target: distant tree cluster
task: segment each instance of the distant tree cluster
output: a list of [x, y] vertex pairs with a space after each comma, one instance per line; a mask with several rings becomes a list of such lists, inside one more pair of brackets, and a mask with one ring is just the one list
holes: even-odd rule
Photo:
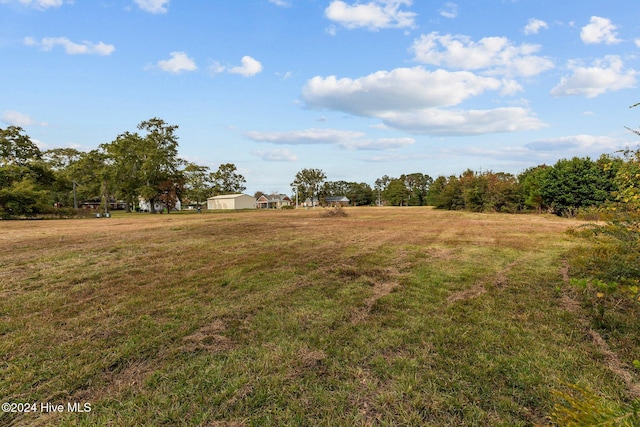
[[93, 206], [99, 205], [106, 211], [114, 206], [122, 206], [127, 210], [133, 210], [139, 205], [140, 199], [147, 200], [150, 212], [154, 212], [157, 201], [170, 212], [179, 200], [188, 204], [201, 204], [210, 196], [244, 191], [246, 181], [233, 164], [222, 164], [216, 172], [210, 172], [208, 167], [189, 163], [178, 157], [178, 138], [176, 134], [178, 126], [170, 125], [156, 117], [138, 124], [138, 132], [125, 132], [119, 135], [111, 142], [100, 145], [97, 149], [85, 152], [70, 148], [58, 148], [42, 152], [21, 128], [13, 126], [0, 130], [0, 218], [31, 217], [44, 214], [70, 213], [84, 201], [91, 201]]
[[363, 182], [362, 183], [342, 181], [327, 181], [325, 172], [319, 169], [303, 169], [296, 174], [294, 181], [290, 184], [294, 199], [296, 195], [300, 204], [308, 199], [315, 200], [321, 205], [326, 205], [325, 198], [335, 196], [344, 196], [348, 198], [352, 206], [364, 206], [373, 204], [373, 190], [369, 185]]
[[454, 210], [466, 210], [480, 212], [516, 212], [531, 210], [539, 212], [546, 211], [559, 215], [572, 215], [581, 209], [601, 205], [606, 202], [615, 200], [619, 190], [619, 172], [625, 161], [620, 158], [604, 155], [595, 161], [585, 158], [562, 159], [552, 166], [540, 165], [526, 170], [517, 176], [506, 173], [466, 171], [459, 176], [438, 177], [429, 188], [428, 197], [431, 204], [438, 208]]
[[428, 194], [429, 188], [433, 183], [433, 179], [428, 175], [420, 173], [414, 173], [406, 175], [402, 175], [398, 178], [392, 178], [386, 175], [380, 178], [375, 181], [375, 189], [377, 197], [376, 204], [385, 204], [391, 206], [422, 206], [429, 205]]

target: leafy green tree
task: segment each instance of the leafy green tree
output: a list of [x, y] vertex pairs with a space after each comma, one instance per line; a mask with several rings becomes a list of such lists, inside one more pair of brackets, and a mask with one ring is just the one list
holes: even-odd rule
[[388, 175], [384, 175], [380, 178], [376, 179], [374, 189], [376, 193], [377, 201], [378, 205], [382, 204], [382, 196], [385, 191], [391, 180], [391, 179]]
[[77, 184], [77, 198], [80, 200], [103, 199], [103, 188], [104, 180], [108, 174], [106, 161], [108, 156], [101, 150], [95, 149], [80, 155], [80, 158], [69, 166], [69, 174]]
[[117, 183], [116, 190], [116, 195], [126, 201], [130, 207], [136, 203], [140, 196], [149, 202], [151, 214], [155, 212], [155, 202], [166, 192], [167, 180], [177, 184], [183, 181], [181, 167], [184, 163], [178, 156], [178, 138], [176, 134], [178, 126], [170, 125], [158, 118], [153, 118], [142, 122], [137, 126], [144, 134], [126, 132], [120, 135], [113, 141], [101, 147], [106, 154], [107, 173], [102, 177], [103, 184], [109, 176], [112, 182]]
[[350, 182], [347, 191], [345, 195], [350, 199], [352, 205], [357, 206], [365, 206], [372, 205], [374, 200], [374, 196], [372, 188], [366, 183], [362, 183]]
[[0, 129], [0, 158], [1, 166], [15, 165], [24, 166], [37, 160], [41, 159], [42, 155], [39, 149], [26, 134], [22, 128], [14, 126], [10, 126], [5, 129]]
[[197, 165], [193, 163], [188, 163], [183, 172], [184, 178], [184, 197], [192, 203], [195, 202], [198, 206], [210, 196], [212, 185], [209, 172], [209, 167]]
[[463, 201], [463, 205], [462, 209], [477, 212], [481, 212], [485, 211], [488, 203], [488, 193], [487, 188], [488, 184], [486, 178], [481, 174], [476, 174], [473, 170], [468, 169], [460, 176], [459, 180], [461, 187]]
[[623, 152], [624, 158], [624, 162], [618, 165], [614, 179], [617, 189], [616, 197], [618, 201], [623, 203], [629, 208], [635, 210], [640, 210], [640, 150], [633, 151], [627, 150]]
[[522, 188], [517, 178], [512, 174], [501, 172], [496, 173], [492, 172], [488, 172], [483, 175], [487, 185], [487, 195], [485, 209], [496, 212], [506, 212], [515, 213], [522, 210], [524, 203]]
[[71, 165], [79, 160], [84, 153], [74, 148], [56, 148], [47, 150], [42, 153], [42, 159], [53, 171], [67, 171]]
[[73, 165], [81, 158], [84, 153], [74, 148], [55, 148], [42, 152], [42, 161], [52, 170], [55, 176], [55, 182], [51, 190], [53, 199], [57, 205], [66, 206], [74, 206], [77, 201], [77, 197], [74, 201], [74, 189], [77, 185], [76, 179], [72, 173], [74, 170]]
[[518, 176], [522, 191], [524, 205], [529, 208], [540, 212], [548, 208], [546, 205], [541, 193], [542, 181], [543, 176], [547, 173], [548, 166], [544, 165], [540, 165], [538, 166], [527, 169]]
[[32, 179], [27, 178], [15, 181], [9, 186], [0, 188], [0, 217], [5, 219], [23, 216], [34, 216], [37, 214], [46, 212], [51, 205], [48, 200], [49, 193], [41, 187]]
[[322, 187], [320, 191], [321, 198], [329, 196], [346, 196], [350, 201], [351, 205], [356, 206], [371, 205], [373, 202], [373, 191], [369, 185], [365, 183], [350, 182], [344, 181], [328, 181], [323, 183]]
[[407, 206], [408, 204], [411, 193], [409, 189], [407, 189], [404, 179], [391, 179], [387, 187], [384, 191], [383, 195], [388, 204], [394, 206]]
[[238, 173], [235, 164], [230, 163], [220, 165], [217, 171], [210, 174], [210, 180], [212, 183], [212, 194], [215, 195], [231, 194], [242, 193], [246, 188], [245, 186], [246, 180], [242, 175]]
[[55, 176], [49, 167], [42, 160], [42, 154], [38, 148], [24, 132], [21, 128], [12, 126], [5, 129], [0, 129], [0, 217], [5, 218], [24, 216], [31, 216], [51, 210], [53, 203], [51, 195], [51, 188], [55, 182]]
[[552, 211], [559, 215], [573, 214], [580, 208], [600, 205], [606, 201], [612, 199], [612, 193], [616, 188], [613, 178], [609, 172], [605, 170], [605, 163], [597, 163], [588, 158], [574, 158], [570, 160], [563, 159], [559, 161], [551, 168], [545, 169], [540, 180], [540, 194], [545, 205], [549, 206]]
[[413, 174], [403, 175], [399, 178], [403, 180], [410, 194], [408, 204], [411, 206], [422, 206], [427, 204], [427, 198], [429, 187], [433, 183], [433, 179], [428, 175], [420, 173], [411, 173]]
[[152, 157], [153, 144], [145, 140], [137, 133], [126, 132], [117, 136], [115, 140], [102, 146], [110, 165], [109, 169], [115, 183], [117, 183], [116, 193], [116, 197], [125, 201], [126, 205], [126, 210], [129, 211], [138, 203], [138, 199], [141, 195], [140, 190], [146, 183], [142, 171], [146, 161]]
[[303, 169], [297, 173], [294, 180], [290, 185], [294, 192], [298, 192], [298, 200], [303, 201], [309, 198], [312, 200], [317, 196], [318, 196], [322, 185], [326, 179], [326, 174], [320, 169]]
[[152, 118], [139, 124], [138, 129], [147, 133], [141, 140], [142, 144], [138, 153], [142, 161], [140, 167], [140, 174], [142, 186], [138, 188], [138, 194], [149, 202], [151, 213], [155, 213], [155, 202], [162, 192], [161, 185], [169, 180], [176, 182], [181, 180], [180, 166], [184, 163], [178, 156], [178, 138], [175, 132], [179, 126], [169, 125], [160, 118]]
[[451, 176], [443, 180], [438, 179], [439, 183], [436, 183], [436, 187], [442, 186], [441, 190], [436, 193], [434, 199], [435, 207], [439, 209], [456, 210], [463, 210], [465, 207], [465, 203], [463, 195], [463, 191], [461, 181], [455, 176]]
[[427, 194], [426, 200], [426, 204], [430, 206], [442, 207], [441, 196], [447, 183], [447, 178], [443, 176], [438, 176], [429, 187]]

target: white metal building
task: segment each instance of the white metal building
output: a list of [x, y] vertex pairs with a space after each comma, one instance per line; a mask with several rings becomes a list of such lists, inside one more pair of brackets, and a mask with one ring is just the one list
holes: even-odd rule
[[228, 210], [249, 209], [255, 209], [256, 205], [256, 198], [245, 194], [231, 194], [227, 195], [223, 195], [207, 198], [207, 208], [210, 210], [224, 209]]

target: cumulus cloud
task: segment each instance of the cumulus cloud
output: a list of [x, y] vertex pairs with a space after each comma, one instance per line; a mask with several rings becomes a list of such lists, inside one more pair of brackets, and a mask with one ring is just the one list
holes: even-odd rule
[[234, 67], [229, 69], [228, 73], [239, 74], [245, 77], [250, 77], [255, 75], [261, 72], [263, 68], [262, 64], [260, 62], [249, 56], [244, 56], [241, 60], [241, 66]]
[[[234, 67], [230, 67], [223, 65], [217, 61], [212, 62], [208, 69], [211, 73], [216, 74], [226, 72], [234, 74], [238, 74], [247, 77], [251, 77], [256, 75], [262, 71], [263, 67], [261, 63], [257, 60], [249, 56], [244, 56], [241, 60], [241, 65]], [[288, 79], [288, 76], [283, 77]]]
[[289, 162], [297, 160], [297, 156], [284, 147], [280, 149], [262, 150], [256, 150], [252, 151], [253, 155], [261, 158], [266, 161], [281, 162]]
[[615, 31], [617, 28], [609, 19], [596, 16], [592, 16], [589, 24], [583, 27], [581, 31], [581, 38], [584, 43], [589, 44], [598, 44], [602, 43], [609, 44], [615, 44], [620, 42], [623, 40], [618, 39]]
[[632, 69], [625, 70], [623, 61], [618, 55], [611, 55], [595, 61], [592, 66], [584, 66], [576, 61], [570, 61], [568, 67], [572, 70], [572, 74], [561, 79], [560, 83], [551, 90], [551, 94], [555, 96], [561, 96], [578, 95], [592, 98], [607, 92], [635, 87], [638, 72]]
[[440, 15], [447, 18], [452, 19], [457, 17], [458, 13], [458, 5], [455, 3], [451, 2], [447, 2], [439, 11]]
[[413, 0], [374, 0], [367, 3], [363, 3], [357, 2], [352, 5], [340, 0], [333, 0], [325, 10], [325, 16], [330, 20], [346, 28], [351, 29], [364, 28], [374, 31], [387, 28], [410, 28], [415, 27], [415, 13], [400, 9], [404, 6], [410, 7]]
[[23, 41], [25, 45], [38, 47], [44, 51], [52, 51], [57, 45], [63, 48], [68, 55], [93, 54], [103, 56], [107, 56], [115, 51], [115, 46], [110, 44], [106, 44], [102, 42], [94, 43], [86, 41], [83, 41], [79, 43], [72, 41], [65, 37], [45, 37], [39, 41], [32, 37], [26, 37]]
[[256, 142], [264, 142], [282, 145], [334, 145], [344, 149], [357, 150], [382, 150], [395, 149], [410, 145], [416, 141], [412, 138], [382, 138], [374, 139], [366, 138], [365, 132], [340, 130], [332, 129], [324, 129], [313, 128], [309, 129], [283, 132], [265, 132], [251, 131], [246, 133], [247, 137]]
[[317, 76], [308, 81], [303, 90], [302, 96], [308, 106], [313, 108], [337, 110], [360, 116], [374, 116], [389, 111], [409, 111], [423, 108], [449, 106], [455, 105], [470, 97], [479, 95], [488, 90], [499, 90], [502, 86], [502, 82], [495, 78], [479, 76], [467, 71], [450, 72], [445, 70], [429, 71], [420, 66], [412, 68], [400, 68], [389, 71], [381, 71], [356, 79], [345, 78], [339, 79], [335, 76], [323, 77]]
[[154, 14], [165, 14], [168, 10], [167, 8], [170, 0], [134, 0], [135, 4], [142, 10]]
[[184, 71], [193, 71], [197, 70], [197, 66], [194, 60], [188, 57], [188, 55], [184, 52], [170, 52], [171, 59], [158, 61], [157, 65], [161, 70], [172, 73], [176, 74], [180, 73]]
[[29, 126], [47, 126], [47, 123], [37, 121], [27, 114], [9, 110], [4, 112], [1, 117], [2, 121], [12, 126], [24, 127]]
[[515, 45], [507, 37], [489, 37], [483, 38], [476, 42], [467, 36], [446, 34], [442, 35], [436, 31], [415, 40], [411, 48], [415, 55], [415, 60], [425, 64], [468, 70], [480, 70], [489, 75], [499, 75], [534, 76], [553, 67], [553, 62], [547, 58], [535, 55], [540, 49], [540, 45], [528, 44]]
[[302, 97], [309, 108], [336, 110], [359, 116], [379, 118], [387, 127], [418, 133], [437, 135], [475, 135], [485, 133], [538, 129], [547, 126], [524, 108], [499, 108], [491, 110], [453, 110], [446, 108], [456, 106], [469, 98], [480, 95], [487, 91], [515, 92], [521, 89], [517, 82], [480, 76], [467, 71], [452, 72], [444, 70], [428, 71], [421, 67], [401, 68], [390, 71], [380, 71], [358, 79], [338, 79], [334, 76], [311, 78], [303, 89]]
[[524, 34], [527, 35], [538, 34], [541, 29], [547, 29], [549, 28], [548, 24], [544, 21], [534, 18], [530, 18], [526, 26], [524, 28]]

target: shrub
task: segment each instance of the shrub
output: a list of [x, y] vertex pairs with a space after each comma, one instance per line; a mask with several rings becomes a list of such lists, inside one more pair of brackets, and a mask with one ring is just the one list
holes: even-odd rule
[[327, 210], [323, 210], [320, 215], [321, 217], [325, 218], [329, 218], [344, 217], [348, 216], [347, 212], [345, 210], [342, 206], [336, 206], [338, 207], [331, 208]]

